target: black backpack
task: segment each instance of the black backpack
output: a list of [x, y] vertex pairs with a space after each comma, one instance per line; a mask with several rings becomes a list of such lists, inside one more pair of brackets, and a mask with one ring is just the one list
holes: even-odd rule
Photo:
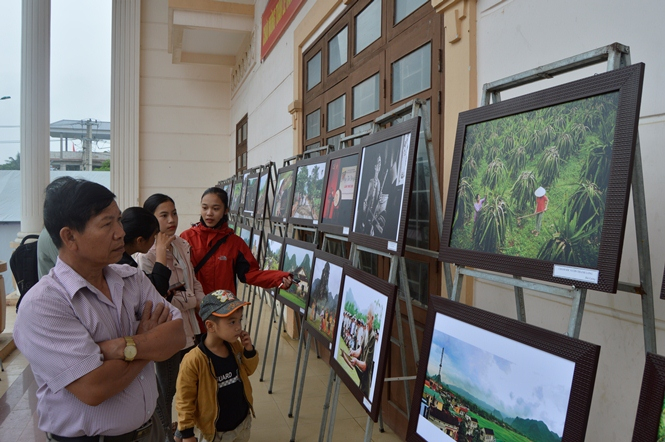
[[[31, 234], [26, 236], [22, 239], [21, 243], [12, 254], [10, 260], [10, 267], [20, 295], [16, 306], [17, 312], [24, 295], [39, 281], [38, 272], [37, 243], [38, 235]], [[25, 242], [31, 239], [35, 239], [35, 241]]]

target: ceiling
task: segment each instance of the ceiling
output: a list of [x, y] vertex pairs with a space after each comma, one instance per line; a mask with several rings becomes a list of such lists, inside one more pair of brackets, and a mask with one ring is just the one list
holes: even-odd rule
[[254, 0], [237, 0], [232, 2], [217, 0], [169, 0], [169, 20], [168, 47], [171, 54], [173, 63], [200, 63], [235, 67], [238, 56], [250, 42], [254, 26]]

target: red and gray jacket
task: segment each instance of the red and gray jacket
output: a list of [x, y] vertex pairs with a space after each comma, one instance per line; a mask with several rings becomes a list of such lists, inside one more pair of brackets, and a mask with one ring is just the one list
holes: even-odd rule
[[221, 239], [226, 239], [195, 275], [202, 285], [205, 293], [209, 294], [215, 290], [222, 289], [228, 290], [236, 294], [237, 277], [241, 282], [265, 288], [277, 287], [289, 273], [280, 271], [262, 271], [245, 242], [230, 229], [226, 223], [220, 228], [216, 229], [210, 228], [199, 222], [180, 234], [191, 246], [191, 259], [193, 266], [197, 265], [214, 245]]

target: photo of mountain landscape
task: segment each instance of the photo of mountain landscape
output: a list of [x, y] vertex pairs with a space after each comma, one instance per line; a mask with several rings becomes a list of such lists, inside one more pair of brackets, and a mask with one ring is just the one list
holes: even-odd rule
[[278, 291], [278, 299], [285, 302], [288, 305], [303, 312], [306, 306], [312, 272], [312, 267], [314, 252], [314, 247], [312, 244], [287, 238], [285, 244], [284, 255], [281, 270], [292, 274], [299, 282], [294, 281], [291, 285], [288, 290], [282, 289]]
[[468, 441], [541, 442], [558, 442], [562, 440], [575, 366], [573, 362], [438, 313], [436, 318], [418, 419], [417, 433], [426, 440]]

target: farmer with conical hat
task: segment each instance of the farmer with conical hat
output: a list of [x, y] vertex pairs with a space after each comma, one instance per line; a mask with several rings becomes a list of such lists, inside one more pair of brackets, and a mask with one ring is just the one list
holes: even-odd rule
[[542, 187], [538, 187], [534, 193], [536, 197], [536, 206], [534, 214], [536, 215], [535, 224], [535, 229], [531, 232], [538, 237], [542, 224], [543, 213], [547, 210], [549, 200], [546, 194], [546, 190]]

